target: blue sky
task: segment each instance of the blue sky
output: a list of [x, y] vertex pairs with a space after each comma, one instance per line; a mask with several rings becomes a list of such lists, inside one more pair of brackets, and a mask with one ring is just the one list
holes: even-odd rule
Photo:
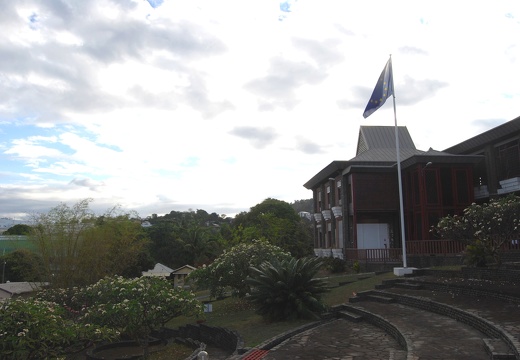
[[333, 160], [347, 160], [355, 156], [359, 125], [394, 125], [391, 101], [365, 120], [361, 115], [390, 53], [392, 53], [398, 124], [407, 126], [418, 149], [444, 149], [520, 115], [520, 3], [516, 1], [449, 1], [353, 2], [341, 0], [250, 0], [246, 6], [242, 0], [172, 0], [52, 1], [22, 0], [0, 2], [0, 216], [18, 218], [50, 209], [62, 202], [71, 204], [83, 198], [93, 198], [92, 208], [101, 212], [118, 204], [143, 216], [198, 209], [230, 215], [246, 210], [270, 196], [288, 202], [313, 196], [302, 185]]

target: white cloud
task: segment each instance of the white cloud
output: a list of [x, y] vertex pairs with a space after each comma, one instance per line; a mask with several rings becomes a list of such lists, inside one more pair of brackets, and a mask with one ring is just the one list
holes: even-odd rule
[[32, 0], [0, 3], [0, 70], [0, 99], [1, 164], [0, 199], [4, 205], [0, 216], [12, 216], [91, 196], [101, 211], [116, 204], [137, 210], [142, 216], [192, 208], [231, 214], [248, 209], [269, 196], [288, 201], [312, 197], [302, 185], [331, 161], [354, 157], [359, 125], [393, 125], [393, 113], [389, 104], [365, 120], [361, 114], [389, 54], [393, 57], [398, 123], [408, 127], [418, 149], [443, 149], [518, 116], [520, 5], [515, 1], [492, 2], [474, 1], [424, 3], [409, 0], [399, 3], [302, 0], [288, 2], [257, 0], [246, 3], [240, 0], [88, 1], [43, 2]]

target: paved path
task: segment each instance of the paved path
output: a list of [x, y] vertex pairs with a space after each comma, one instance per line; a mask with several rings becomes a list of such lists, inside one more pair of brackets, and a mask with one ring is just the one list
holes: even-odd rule
[[487, 336], [469, 326], [459, 322], [449, 317], [395, 303], [385, 304], [367, 301], [354, 304], [383, 317], [398, 328], [411, 342], [411, 347], [408, 351], [419, 359], [440, 360], [489, 360], [490, 356], [486, 352], [483, 340]]
[[[361, 301], [351, 305], [367, 310], [384, 318], [399, 329], [408, 340], [409, 352], [404, 351], [396, 340], [379, 328], [364, 321], [357, 323], [339, 319], [301, 333], [290, 338], [267, 352], [262, 359], [269, 360], [380, 360], [486, 360], [491, 359], [485, 348], [484, 341], [488, 336], [470, 326], [443, 315], [397, 303], [383, 303], [371, 301]], [[482, 296], [454, 294], [441, 291], [395, 288], [389, 288], [385, 292], [428, 298], [434, 301], [456, 307], [476, 315], [502, 328], [518, 341], [520, 341], [520, 303]], [[493, 291], [487, 284], [481, 284], [483, 288]]]
[[434, 301], [457, 307], [480, 317], [500, 326], [520, 342], [520, 304], [498, 299], [493, 299], [488, 297], [484, 297], [456, 294], [427, 290], [414, 290], [395, 288], [385, 290], [389, 292], [414, 296], [419, 296], [428, 298]]
[[314, 360], [318, 359], [329, 360], [362, 360], [390, 359], [401, 360], [406, 359], [406, 353], [395, 339], [379, 328], [365, 322], [355, 323], [340, 319], [335, 320], [292, 337], [269, 351], [263, 359], [268, 360]]

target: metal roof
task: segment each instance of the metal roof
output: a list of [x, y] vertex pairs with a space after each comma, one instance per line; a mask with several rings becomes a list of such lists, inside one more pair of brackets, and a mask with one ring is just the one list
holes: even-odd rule
[[[366, 151], [376, 149], [396, 149], [395, 132], [395, 126], [360, 126], [356, 156]], [[400, 149], [416, 149], [412, 139], [406, 127], [402, 126], [398, 126], [399, 145]]]
[[[380, 171], [384, 167], [388, 167], [389, 171], [395, 165], [397, 160], [395, 144], [395, 126], [361, 126], [358, 139], [357, 153], [355, 157], [347, 161], [333, 161], [303, 185], [308, 189], [312, 189], [332, 177], [335, 177], [341, 173], [348, 173], [355, 169], [358, 170], [362, 167], [374, 168], [378, 167]], [[464, 164], [475, 163], [482, 160], [482, 156], [476, 156], [460, 155], [452, 153], [430, 149], [426, 151], [417, 150], [406, 127], [398, 127], [398, 131], [401, 163], [403, 169], [418, 163], [425, 163], [429, 162], [442, 163], [453, 163]]]
[[497, 143], [504, 140], [512, 136], [512, 134], [520, 132], [520, 116], [514, 119], [487, 131], [449, 148], [443, 151], [454, 154], [468, 154], [479, 150], [488, 143]]

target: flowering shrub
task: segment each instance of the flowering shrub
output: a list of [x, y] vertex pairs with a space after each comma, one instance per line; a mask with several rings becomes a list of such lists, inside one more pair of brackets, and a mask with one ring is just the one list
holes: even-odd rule
[[226, 289], [230, 288], [234, 296], [243, 297], [249, 292], [250, 288], [246, 281], [251, 266], [257, 267], [265, 261], [279, 259], [277, 260], [290, 259], [291, 255], [278, 247], [261, 240], [255, 240], [247, 244], [243, 243], [233, 247], [220, 256], [211, 264], [198, 269], [189, 274], [188, 278], [195, 281], [200, 287], [209, 288], [212, 297], [222, 296]]
[[195, 294], [180, 288], [176, 288], [167, 280], [162, 278], [146, 277], [131, 279], [126, 279], [122, 277], [111, 277], [100, 280], [95, 284], [81, 288], [74, 288], [67, 290], [50, 290], [40, 293], [40, 297], [62, 303], [68, 311], [69, 317], [82, 324], [90, 323], [117, 329], [121, 334], [137, 340], [146, 339], [152, 330], [157, 329], [173, 318], [180, 315], [198, 316], [203, 314], [203, 304], [195, 298]]
[[20, 298], [3, 302], [0, 306], [0, 359], [44, 359], [58, 357], [82, 348], [86, 343], [116, 339], [119, 335], [117, 331], [109, 328], [88, 323], [80, 324], [67, 320], [66, 309], [55, 303], [37, 299], [24, 299]]
[[464, 210], [463, 216], [449, 216], [442, 218], [434, 229], [442, 238], [462, 241], [467, 245], [466, 252], [468, 263], [472, 265], [483, 266], [487, 263], [488, 259], [492, 259], [500, 265], [500, 251], [504, 244], [511, 241], [520, 239], [519, 219], [520, 213], [520, 197], [516, 196], [509, 196], [503, 198], [493, 199], [487, 204], [479, 205], [473, 204]]

